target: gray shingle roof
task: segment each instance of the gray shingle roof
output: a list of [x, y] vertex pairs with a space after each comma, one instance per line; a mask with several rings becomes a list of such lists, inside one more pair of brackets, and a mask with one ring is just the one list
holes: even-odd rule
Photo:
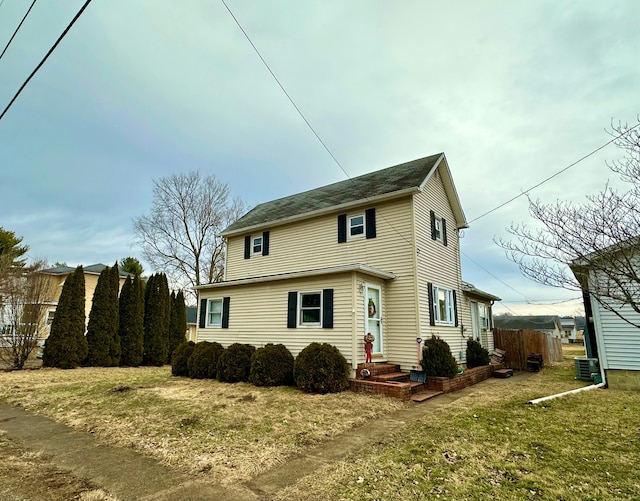
[[494, 316], [494, 323], [495, 327], [503, 329], [529, 329], [540, 330], [538, 329], [552, 330], [560, 326], [560, 321], [558, 316], [521, 316], [501, 315], [499, 316]]
[[[51, 268], [42, 270], [42, 272], [53, 275], [66, 275], [71, 273], [77, 268], [66, 266], [60, 266]], [[100, 274], [107, 266], [107, 265], [100, 263], [91, 265], [83, 266], [83, 271], [86, 273]], [[119, 270], [119, 277], [125, 278], [129, 276], [134, 277], [130, 273]]]
[[308, 191], [260, 204], [225, 229], [223, 235], [235, 232], [239, 230], [322, 210], [352, 202], [373, 198], [392, 193], [420, 187], [443, 154], [440, 153], [408, 162]]

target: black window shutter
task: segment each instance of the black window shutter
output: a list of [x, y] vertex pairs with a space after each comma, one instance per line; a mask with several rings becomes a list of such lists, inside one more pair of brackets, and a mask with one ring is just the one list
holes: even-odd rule
[[200, 313], [199, 324], [199, 328], [205, 328], [206, 322], [206, 317], [207, 299], [201, 299], [200, 304]]
[[430, 211], [431, 232], [431, 236], [432, 240], [436, 240], [436, 236], [435, 219], [435, 214], [433, 210]]
[[333, 297], [334, 289], [323, 289], [323, 300], [322, 323], [322, 328], [333, 328]]
[[244, 241], [244, 259], [248, 259], [250, 258], [251, 250], [251, 235], [246, 235]]
[[365, 211], [366, 236], [367, 239], [376, 238], [376, 215], [375, 208], [370, 208]]
[[223, 304], [221, 326], [223, 328], [228, 328], [229, 326], [229, 315], [230, 301], [230, 297], [224, 297], [223, 300]]
[[446, 224], [446, 220], [443, 218], [441, 222], [441, 226], [442, 236], [444, 246], [447, 246], [447, 237]]
[[288, 293], [288, 299], [287, 322], [287, 328], [296, 328], [297, 324], [297, 297], [298, 295], [296, 291], [292, 291]]
[[429, 310], [430, 318], [429, 322], [431, 326], [435, 326], [435, 319], [434, 315], [435, 313], [433, 307], [433, 287], [432, 283], [428, 283], [428, 294]]
[[262, 255], [265, 256], [269, 255], [269, 231], [265, 231], [263, 232], [262, 241]]
[[338, 216], [338, 243], [343, 243], [347, 241], [347, 218], [346, 214], [342, 214]]
[[457, 326], [459, 325], [458, 321], [458, 317], [457, 298], [456, 292], [457, 291], [453, 290], [453, 301], [454, 321], [454, 325]]

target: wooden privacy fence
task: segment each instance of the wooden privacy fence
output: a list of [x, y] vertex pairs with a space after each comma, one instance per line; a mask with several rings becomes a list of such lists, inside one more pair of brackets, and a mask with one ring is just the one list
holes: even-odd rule
[[555, 362], [559, 362], [563, 360], [561, 339], [539, 331], [527, 329], [523, 330], [511, 330], [494, 328], [493, 332], [494, 338], [495, 348], [506, 351], [504, 363], [507, 367], [518, 370], [526, 370], [527, 366], [526, 361], [530, 353], [538, 353], [542, 355], [544, 363]]

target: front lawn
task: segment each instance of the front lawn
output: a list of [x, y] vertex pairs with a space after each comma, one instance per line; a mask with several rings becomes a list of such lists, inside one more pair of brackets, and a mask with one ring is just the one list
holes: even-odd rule
[[132, 448], [158, 459], [173, 468], [193, 474], [206, 475], [213, 482], [230, 483], [248, 479], [298, 453], [339, 434], [406, 405], [396, 400], [344, 392], [340, 394], [307, 395], [294, 388], [260, 388], [245, 383], [227, 384], [211, 380], [196, 380], [171, 376], [169, 367], [142, 368], [84, 368], [66, 371], [54, 369], [0, 373], [0, 400], [49, 416], [76, 429], [90, 432], [103, 442]]
[[526, 405], [528, 400], [585, 385], [574, 380], [573, 357], [583, 354], [571, 347], [565, 353], [565, 361], [551, 366], [523, 381], [509, 380], [466, 396], [450, 405], [428, 414], [419, 422], [401, 430], [393, 436], [338, 463], [322, 469], [278, 494], [277, 500], [420, 500], [425, 499], [560, 500], [640, 500], [640, 482], [636, 467], [640, 462], [640, 418], [638, 393], [612, 390], [592, 390], [535, 405]]

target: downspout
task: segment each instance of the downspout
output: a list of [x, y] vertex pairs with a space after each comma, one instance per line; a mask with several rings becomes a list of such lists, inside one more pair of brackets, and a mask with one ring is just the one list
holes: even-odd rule
[[[602, 382], [597, 384], [587, 386], [572, 390], [571, 390], [556, 394], [535, 399], [525, 402], [528, 404], [536, 404], [553, 399], [577, 393], [605, 387], [606, 383]], [[603, 378], [605, 377], [601, 368], [601, 373]]]

